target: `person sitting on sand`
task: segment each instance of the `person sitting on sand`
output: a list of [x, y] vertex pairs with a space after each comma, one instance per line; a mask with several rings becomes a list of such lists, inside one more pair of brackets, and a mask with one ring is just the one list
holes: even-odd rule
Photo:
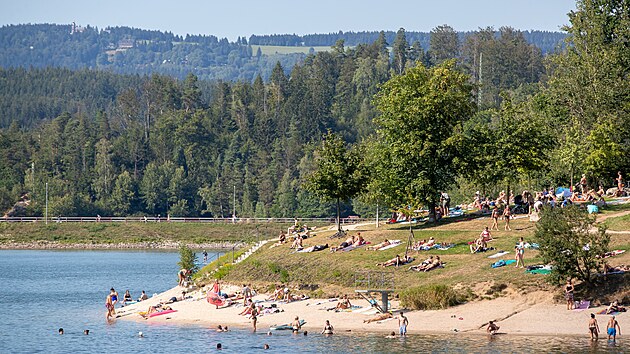
[[488, 325], [486, 329], [487, 332], [493, 335], [497, 333], [500, 328], [500, 327], [495, 324], [494, 321], [489, 321]]
[[618, 300], [614, 300], [609, 306], [606, 311], [606, 314], [610, 314], [614, 312], [625, 312], [626, 310], [624, 307], [620, 306]]
[[332, 335], [334, 330], [333, 326], [330, 324], [329, 320], [326, 320], [326, 322], [324, 328], [321, 333], [327, 335]]
[[128, 302], [132, 302], [133, 300], [133, 299], [129, 291], [130, 290], [126, 290], [123, 299], [122, 304], [124, 305]]
[[148, 297], [144, 290], [143, 289], [141, 295], [138, 299], [138, 302], [143, 301], [148, 299]]
[[[380, 314], [373, 318], [369, 319], [363, 321], [363, 323], [370, 323], [380, 321], [391, 318], [393, 318], [393, 317], [392, 313], [388, 312], [385, 313], [381, 314]], [[394, 334], [395, 336], [395, 333]]]
[[391, 245], [391, 243], [389, 240], [385, 239], [384, 241], [380, 243], [373, 246], [370, 246], [366, 249], [371, 250], [378, 250], [384, 247]]
[[283, 290], [283, 289], [280, 285], [276, 285], [276, 289], [275, 289], [274, 293], [267, 298], [268, 301], [277, 301], [282, 299], [284, 295]]
[[240, 312], [239, 315], [246, 315], [251, 313], [251, 309], [253, 304], [253, 301], [250, 299], [248, 299], [244, 305], [244, 307], [243, 311]]
[[344, 295], [344, 296], [341, 301], [339, 301], [334, 309], [337, 313], [337, 311], [346, 309], [350, 309], [352, 305], [351, 304], [349, 300], [347, 295]]

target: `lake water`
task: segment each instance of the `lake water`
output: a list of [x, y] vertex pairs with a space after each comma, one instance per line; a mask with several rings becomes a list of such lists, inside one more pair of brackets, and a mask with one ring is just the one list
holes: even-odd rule
[[[585, 337], [543, 337], [463, 335], [412, 335], [404, 339], [385, 339], [381, 334], [342, 334], [326, 337], [313, 333], [306, 337], [279, 332], [270, 338], [262, 331], [256, 335], [245, 329], [234, 329], [226, 333], [216, 333], [214, 329], [201, 326], [180, 326], [117, 320], [110, 324], [105, 321], [104, 299], [110, 287], [115, 287], [121, 297], [128, 288], [136, 299], [144, 289], [149, 295], [169, 289], [176, 284], [178, 254], [173, 252], [135, 251], [83, 251], [0, 251], [0, 353], [104, 353], [108, 352], [127, 353], [203, 353], [216, 351], [216, 344], [221, 342], [226, 352], [263, 352], [262, 346], [268, 342], [272, 352], [337, 353], [360, 353], [364, 352], [387, 353], [503, 353], [508, 352], [621, 353], [630, 351], [624, 336], [614, 344], [603, 340], [593, 344]], [[62, 336], [56, 333], [61, 326], [66, 333]], [[137, 338], [138, 331], [146, 333], [144, 338]], [[84, 329], [90, 329], [88, 337], [82, 333]]]

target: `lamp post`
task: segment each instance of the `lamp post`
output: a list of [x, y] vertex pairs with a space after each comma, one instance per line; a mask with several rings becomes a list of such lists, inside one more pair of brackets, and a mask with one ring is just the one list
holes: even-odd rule
[[48, 222], [48, 182], [46, 182], [45, 187], [46, 185], [45, 200], [45, 224], [49, 223]]

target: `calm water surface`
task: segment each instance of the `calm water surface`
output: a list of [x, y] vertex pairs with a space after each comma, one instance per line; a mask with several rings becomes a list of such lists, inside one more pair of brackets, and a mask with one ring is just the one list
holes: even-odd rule
[[[110, 287], [115, 287], [121, 297], [128, 288], [136, 299], [143, 289], [150, 295], [169, 289], [176, 284], [178, 254], [170, 252], [114, 251], [0, 251], [0, 353], [180, 353], [197, 353], [216, 352], [216, 343], [222, 343], [225, 352], [251, 353], [262, 352], [263, 344], [268, 343], [274, 353], [296, 352], [313, 353], [359, 353], [366, 352], [389, 353], [538, 353], [552, 352], [573, 353], [626, 353], [630, 351], [624, 337], [615, 344], [602, 340], [592, 345], [586, 337], [568, 337], [564, 338], [508, 336], [487, 337], [457, 334], [449, 335], [412, 335], [405, 339], [385, 339], [382, 335], [364, 334], [347, 334], [324, 337], [313, 333], [306, 337], [282, 333], [269, 337], [262, 332], [257, 335], [243, 329], [235, 329], [227, 333], [217, 333], [213, 329], [200, 326], [182, 326], [162, 325], [149, 322], [116, 321], [110, 324], [106, 324], [104, 301]], [[66, 334], [62, 336], [57, 335], [58, 327], [63, 327]], [[145, 332], [145, 339], [135, 336], [140, 331]], [[81, 332], [89, 328], [90, 333], [87, 337]]]

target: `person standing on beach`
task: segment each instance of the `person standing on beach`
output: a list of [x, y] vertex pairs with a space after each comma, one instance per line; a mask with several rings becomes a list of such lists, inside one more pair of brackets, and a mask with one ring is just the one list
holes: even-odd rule
[[183, 268], [178, 272], [179, 286], [184, 286], [184, 285], [186, 282], [187, 277], [189, 273], [189, 272], [187, 269]]
[[105, 304], [107, 311], [106, 315], [106, 319], [108, 320], [114, 316], [114, 306], [112, 302], [112, 293], [110, 292], [111, 293], [107, 295]]
[[253, 332], [256, 332], [257, 328], [257, 321], [258, 309], [256, 306], [252, 306], [251, 317], [252, 322], [253, 326]]
[[614, 342], [616, 340], [616, 336], [617, 334], [621, 335], [620, 327], [616, 319], [615, 320], [615, 316], [611, 316], [610, 320], [608, 321], [607, 328], [608, 339], [611, 340], [611, 338]]
[[246, 284], [244, 284], [242, 289], [243, 301], [243, 305], [246, 306], [249, 298], [250, 300], [252, 297], [252, 292], [250, 287]]
[[589, 321], [589, 329], [591, 337], [591, 340], [597, 340], [598, 338], [599, 329], [597, 321], [595, 318], [595, 314], [591, 313], [590, 315], [591, 319]]
[[567, 310], [572, 310], [574, 307], [574, 296], [573, 291], [574, 293], [574, 287], [571, 281], [571, 279], [567, 279], [567, 283], [565, 286], [565, 299], [567, 302]]
[[399, 332], [400, 336], [405, 337], [407, 332], [408, 319], [404, 315], [402, 311], [399, 314], [399, 319], [398, 317], [399, 325]]

